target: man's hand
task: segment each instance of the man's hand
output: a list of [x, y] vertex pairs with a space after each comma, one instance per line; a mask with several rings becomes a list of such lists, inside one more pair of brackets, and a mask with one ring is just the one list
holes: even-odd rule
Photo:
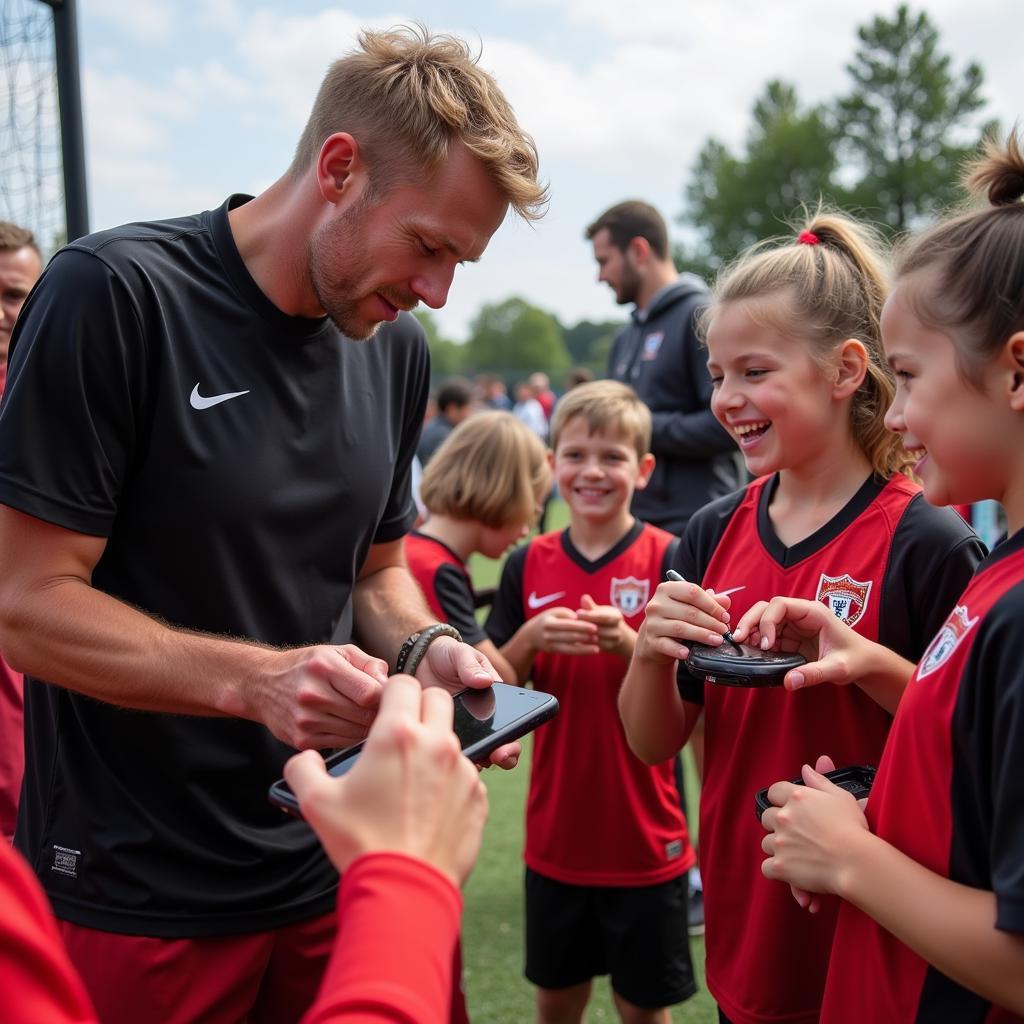
[[281, 741], [298, 749], [320, 749], [349, 746], [365, 738], [376, 713], [388, 674], [388, 663], [368, 655], [353, 645], [321, 646], [268, 652], [249, 699], [249, 716], [261, 722]]
[[[450, 637], [442, 636], [432, 642], [416, 670], [416, 677], [423, 687], [440, 687], [453, 694], [468, 688], [486, 688], [501, 679], [485, 655], [469, 644], [461, 643]], [[506, 769], [515, 768], [521, 753], [521, 746], [518, 742], [498, 747], [490, 756], [491, 763]]]
[[290, 759], [284, 769], [285, 778], [296, 795], [305, 818], [315, 830], [334, 865], [341, 873], [361, 854], [391, 850], [422, 859], [442, 871], [459, 886], [467, 878], [478, 853], [487, 811], [487, 793], [473, 765], [462, 755], [452, 729], [452, 699], [440, 686], [424, 689], [410, 676], [395, 676], [386, 685], [378, 715], [357, 763], [344, 777], [329, 777], [319, 754], [308, 750]]

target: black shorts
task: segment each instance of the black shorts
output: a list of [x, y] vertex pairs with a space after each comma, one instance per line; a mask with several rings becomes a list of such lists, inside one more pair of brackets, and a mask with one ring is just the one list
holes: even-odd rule
[[687, 926], [687, 873], [666, 883], [640, 887], [605, 887], [572, 885], [552, 880], [527, 868], [525, 880], [526, 900], [526, 978], [541, 988], [558, 989], [583, 983], [596, 976], [608, 974], [613, 990], [629, 1003], [644, 1009], [655, 1009], [681, 1002], [696, 993]]

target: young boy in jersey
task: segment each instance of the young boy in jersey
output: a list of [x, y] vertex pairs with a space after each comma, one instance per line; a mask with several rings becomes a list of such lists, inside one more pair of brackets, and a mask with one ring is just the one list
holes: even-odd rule
[[886, 290], [884, 265], [871, 235], [847, 218], [818, 212], [795, 239], [749, 253], [717, 281], [705, 323], [714, 416], [734, 435], [754, 481], [698, 511], [682, 536], [675, 568], [686, 582], [664, 582], [649, 605], [619, 702], [631, 746], [647, 762], [659, 761], [680, 749], [703, 706], [706, 725], [700, 816], [701, 865], [705, 891], [706, 980], [723, 1020], [738, 1024], [817, 1024], [836, 914], [833, 900], [811, 917], [759, 873], [761, 829], [752, 812], [754, 793], [779, 777], [795, 777], [801, 764], [828, 744], [841, 765], [877, 765], [902, 688], [868, 676], [854, 684], [791, 693], [779, 688], [729, 687], [692, 678], [682, 663], [692, 642], [720, 645], [731, 614], [733, 623], [755, 602], [783, 594], [814, 600], [862, 634], [912, 658], [920, 656], [984, 552], [980, 543], [958, 514], [929, 505], [907, 473], [913, 460], [882, 420], [895, 385], [881, 349], [879, 318]]
[[627, 385], [602, 380], [574, 388], [558, 404], [551, 424], [552, 462], [558, 490], [570, 508], [568, 529], [544, 534], [510, 554], [485, 628], [520, 677], [559, 697], [561, 714], [535, 733], [526, 820], [526, 976], [537, 988], [537, 1020], [542, 1023], [582, 1020], [594, 976], [609, 974], [619, 1016], [633, 1024], [668, 1024], [668, 1006], [689, 998], [695, 991], [688, 941], [686, 905], [687, 872], [694, 862], [669, 757], [653, 767], [642, 764], [628, 748], [616, 708], [617, 693], [631, 655], [647, 599], [670, 564], [677, 541], [665, 531], [636, 521], [629, 511], [634, 489], [645, 487], [653, 468], [650, 412]]
[[503, 681], [516, 684], [516, 673], [476, 620], [473, 588], [466, 563], [475, 551], [493, 560], [500, 557], [529, 532], [550, 489], [551, 475], [545, 446], [534, 432], [508, 411], [479, 412], [457, 426], [436, 451], [425, 470], [421, 483], [421, 499], [429, 514], [425, 524], [405, 537], [405, 554], [410, 569], [438, 620], [456, 627], [463, 639], [486, 655]]
[[987, 191], [990, 204], [936, 226], [911, 243], [898, 260], [895, 290], [884, 308], [882, 328], [886, 354], [900, 384], [886, 420], [915, 455], [926, 498], [937, 505], [995, 499], [1006, 511], [1009, 537], [983, 562], [915, 668], [800, 602], [779, 600], [751, 609], [738, 628], [766, 647], [797, 644], [810, 661], [787, 685], [888, 676], [906, 688], [864, 813], [851, 798], [804, 764], [802, 787], [780, 782], [768, 790], [775, 807], [764, 812], [764, 875], [800, 886], [799, 893], [834, 893], [842, 898], [821, 1018], [822, 1022], [1004, 1022], [1024, 1020], [1024, 568], [1024, 156], [1013, 137], [1005, 149], [992, 143], [967, 183]]

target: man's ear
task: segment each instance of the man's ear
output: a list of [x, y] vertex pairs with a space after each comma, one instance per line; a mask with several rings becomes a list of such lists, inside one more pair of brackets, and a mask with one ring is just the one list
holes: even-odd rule
[[629, 242], [626, 247], [625, 254], [635, 267], [644, 267], [650, 262], [652, 249], [647, 239], [641, 236], [635, 236]]
[[1004, 347], [1004, 354], [1009, 370], [1009, 395], [1012, 411], [1020, 412], [1024, 411], [1024, 331], [1013, 333]]
[[836, 373], [833, 390], [836, 397], [842, 399], [853, 395], [861, 386], [868, 372], [869, 356], [866, 348], [860, 340], [853, 338], [843, 341], [837, 352]]
[[318, 155], [316, 166], [316, 176], [320, 192], [325, 201], [334, 205], [348, 199], [358, 192], [366, 175], [366, 170], [358, 142], [350, 133], [338, 132], [328, 137], [323, 144]]
[[635, 485], [635, 490], [641, 490], [646, 488], [655, 467], [656, 461], [655, 457], [652, 453], [648, 452], [639, 459], [638, 473]]

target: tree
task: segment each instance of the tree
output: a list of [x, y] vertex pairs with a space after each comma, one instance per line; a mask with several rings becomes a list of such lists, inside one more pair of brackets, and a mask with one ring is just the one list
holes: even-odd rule
[[606, 370], [607, 354], [614, 337], [623, 324], [617, 321], [594, 322], [583, 320], [571, 327], [563, 328], [565, 341], [573, 366], [584, 366], [592, 371], [598, 376], [603, 376]]
[[449, 376], [460, 372], [463, 360], [463, 346], [451, 340], [442, 337], [433, 314], [424, 310], [417, 310], [414, 314], [424, 330], [431, 358], [431, 376], [435, 378]]
[[705, 277], [712, 278], [722, 265], [747, 247], [764, 238], [785, 232], [803, 204], [814, 205], [821, 198], [836, 204], [843, 196], [836, 179], [835, 130], [826, 109], [819, 105], [802, 112], [794, 86], [777, 80], [770, 81], [752, 109], [753, 121], [742, 156], [734, 156], [722, 142], [710, 138], [700, 152], [685, 190], [685, 210], [679, 221], [695, 229], [696, 243], [676, 249], [677, 263]]
[[485, 304], [471, 326], [470, 338], [464, 347], [464, 367], [469, 370], [521, 374], [541, 370], [553, 375], [562, 373], [570, 364], [561, 326], [553, 315], [530, 304], [521, 298], [514, 297], [497, 304]]
[[878, 16], [858, 30], [859, 48], [847, 69], [854, 81], [853, 91], [836, 104], [837, 123], [841, 134], [841, 152], [860, 173], [851, 195], [855, 204], [896, 232], [906, 230], [952, 203], [957, 196], [960, 166], [974, 149], [987, 126], [971, 131], [970, 122], [984, 102], [980, 94], [984, 74], [978, 64], [970, 63], [960, 77], [953, 74], [950, 57], [938, 51], [938, 32], [924, 11], [914, 16], [906, 5], [900, 5], [892, 22]]

